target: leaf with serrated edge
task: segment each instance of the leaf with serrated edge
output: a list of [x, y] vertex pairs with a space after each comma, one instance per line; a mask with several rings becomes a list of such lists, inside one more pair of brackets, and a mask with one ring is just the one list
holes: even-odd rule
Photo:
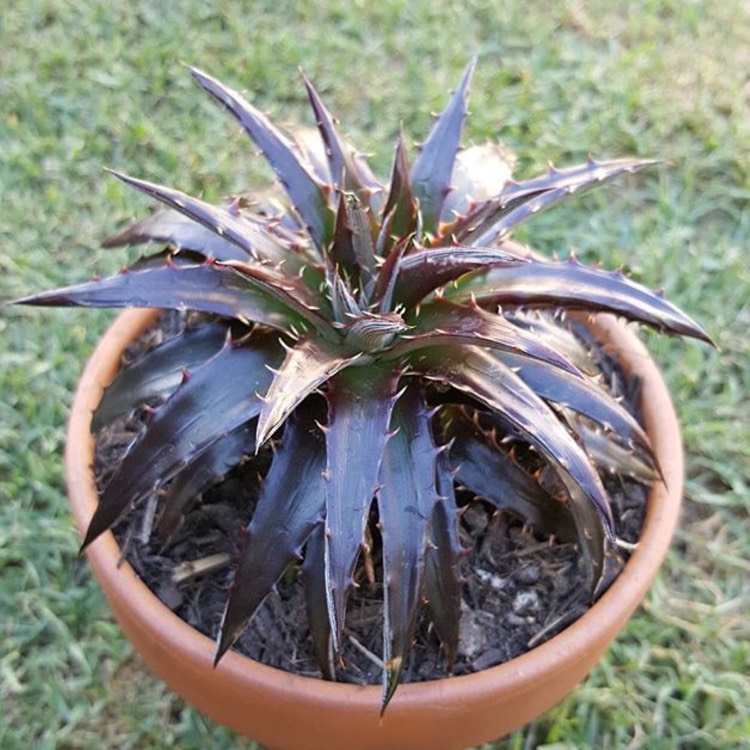
[[166, 543], [179, 525], [185, 512], [189, 506], [200, 494], [219, 481], [247, 455], [252, 455], [254, 451], [254, 419], [222, 437], [182, 468], [172, 480], [161, 501], [159, 517], [155, 529], [156, 538], [162, 544]]
[[372, 234], [372, 227], [368, 211], [354, 196], [346, 195], [345, 200], [349, 203], [347, 207], [351, 230], [352, 247], [358, 268], [361, 282], [361, 296], [365, 304], [369, 303], [369, 299], [372, 293], [377, 275], [374, 241]]
[[474, 299], [481, 305], [515, 305], [535, 308], [558, 307], [566, 309], [610, 312], [678, 334], [712, 343], [705, 331], [695, 322], [670, 302], [617, 272], [610, 272], [581, 264], [572, 259], [567, 261], [531, 261], [525, 264], [500, 266], [468, 276], [445, 290], [446, 298], [459, 302], [468, 302]]
[[425, 562], [425, 592], [427, 607], [451, 669], [454, 664], [458, 647], [461, 606], [461, 590], [460, 559], [462, 552], [459, 536], [458, 514], [452, 476], [445, 453], [438, 456], [437, 473], [437, 486], [440, 497], [433, 510], [430, 526], [431, 543], [427, 548]]
[[467, 102], [468, 90], [476, 63], [476, 57], [468, 65], [457, 88], [446, 107], [436, 120], [430, 133], [423, 145], [411, 171], [411, 183], [415, 198], [418, 200], [425, 230], [433, 233], [437, 232], [443, 205], [451, 186], [450, 182], [457, 153], [464, 121], [467, 113]]
[[585, 451], [599, 468], [611, 472], [616, 471], [622, 474], [633, 477], [640, 482], [649, 483], [660, 480], [660, 475], [652, 457], [646, 452], [637, 453], [628, 449], [614, 440], [612, 436], [586, 425], [579, 419], [571, 419], [572, 426], [581, 440]]
[[228, 331], [226, 324], [216, 323], [201, 326], [173, 337], [146, 353], [142, 358], [120, 371], [110, 385], [105, 388], [101, 401], [92, 418], [92, 431], [96, 432], [110, 422], [148, 400], [157, 397], [164, 398], [179, 386], [185, 370], [194, 368], [216, 354], [225, 343]]
[[500, 250], [459, 247], [422, 250], [410, 253], [400, 260], [393, 293], [394, 305], [402, 305], [408, 308], [415, 305], [437, 289], [457, 279], [466, 274], [480, 269], [509, 264], [522, 264], [529, 261], [513, 253], [507, 253]]
[[302, 569], [304, 581], [306, 609], [314, 655], [324, 679], [335, 680], [335, 670], [327, 603], [325, 565], [325, 526], [322, 521], [314, 529], [307, 542]]
[[185, 249], [199, 252], [205, 257], [210, 257], [220, 260], [245, 260], [248, 256], [247, 252], [214, 231], [175, 210], [167, 209], [158, 211], [151, 215], [128, 226], [123, 230], [109, 237], [102, 243], [102, 247], [111, 248], [155, 242], [166, 243], [179, 250]]
[[413, 241], [412, 236], [399, 241], [380, 267], [375, 288], [374, 297], [379, 312], [385, 313], [393, 310], [393, 298], [401, 260], [408, 251]]
[[256, 334], [241, 346], [228, 342], [218, 354], [196, 369], [154, 415], [147, 428], [131, 446], [103, 493], [87, 531], [82, 547], [86, 547], [111, 526], [129, 506], [167, 482], [184, 466], [228, 433], [258, 415], [262, 406], [258, 394], [269, 386], [272, 375], [268, 368], [279, 365], [283, 352], [275, 335]]
[[504, 316], [515, 325], [528, 331], [542, 340], [561, 354], [587, 375], [594, 376], [600, 373], [597, 364], [592, 354], [578, 337], [568, 328], [561, 325], [547, 310], [526, 310], [519, 308], [503, 310]]
[[467, 215], [458, 219], [445, 230], [445, 237], [473, 245], [482, 245], [492, 241], [502, 234], [508, 234], [512, 228], [530, 216], [569, 197], [593, 188], [625, 173], [632, 173], [660, 163], [654, 160], [620, 159], [598, 162], [594, 160], [566, 169], [552, 169], [546, 174], [527, 181], [508, 183], [500, 194], [483, 202]]
[[333, 241], [325, 250], [332, 274], [339, 273], [339, 267], [350, 277], [352, 289], [358, 287], [360, 281], [358, 261], [354, 249], [352, 227], [349, 217], [347, 196], [343, 193], [339, 197]]
[[387, 356], [399, 357], [424, 347], [452, 346], [457, 343], [476, 344], [520, 354], [523, 360], [530, 358], [542, 360], [571, 374], [572, 378], [582, 378], [581, 374], [576, 367], [557, 351], [537, 336], [510, 323], [502, 316], [489, 313], [475, 306], [460, 305], [441, 298], [437, 298], [419, 307], [419, 311], [408, 317], [407, 322], [411, 327], [391, 349]]
[[252, 286], [261, 288], [274, 298], [290, 308], [296, 311], [329, 340], [338, 341], [340, 337], [332, 326], [330, 319], [330, 304], [327, 298], [311, 287], [301, 276], [289, 277], [273, 268], [237, 261], [229, 261], [221, 265], [234, 269], [240, 273]]
[[343, 175], [343, 188], [357, 193], [358, 198], [374, 212], [378, 210], [380, 205], [372, 199], [382, 194], [383, 186], [371, 171], [364, 160], [356, 157], [351, 147], [342, 140], [335, 126], [334, 120], [309, 80], [303, 73], [303, 80], [325, 148], [331, 175], [334, 181], [339, 181]]
[[423, 585], [428, 524], [439, 495], [435, 483], [437, 450], [432, 438], [429, 412], [420, 389], [416, 384], [408, 386], [395, 405], [391, 419], [391, 436], [385, 447], [380, 472], [380, 489], [377, 496], [381, 532], [383, 541], [384, 612], [384, 669], [381, 714], [385, 709], [398, 684], [406, 654], [411, 645]]
[[299, 408], [288, 422], [280, 445], [275, 453], [242, 547], [222, 622], [215, 661], [217, 662], [231, 645], [290, 563], [301, 556], [303, 545], [323, 516], [325, 505], [325, 447], [322, 434], [316, 423], [320, 410], [308, 403]]
[[126, 270], [114, 276], [45, 292], [20, 299], [16, 303], [41, 306], [124, 307], [156, 308], [181, 310], [187, 309], [256, 322], [287, 332], [313, 325], [322, 327], [317, 316], [289, 296], [285, 299], [274, 293], [271, 287], [229, 266], [214, 261], [198, 264], [166, 261], [155, 264], [144, 258], [131, 270]]
[[564, 541], [577, 541], [577, 534], [570, 511], [557, 500], [549, 495], [538, 481], [514, 461], [497, 443], [491, 433], [484, 432], [472, 419], [472, 414], [462, 407], [444, 407], [440, 413], [441, 419], [446, 421], [446, 434], [452, 438], [449, 461], [457, 482], [499, 510], [510, 511], [547, 537], [553, 535]]
[[407, 237], [416, 231], [417, 225], [417, 204], [411, 189], [405, 142], [404, 144], [403, 134], [400, 134], [396, 147], [389, 188], [389, 192], [383, 213], [383, 221], [389, 220], [391, 236], [386, 238], [383, 249], [383, 254], [386, 258], [393, 243], [393, 237]]
[[295, 252], [272, 238], [263, 226], [240, 216], [235, 216], [228, 210], [190, 196], [180, 191], [126, 175], [113, 170], [107, 170], [114, 176], [126, 184], [160, 201], [244, 251], [241, 255], [217, 258], [219, 260], [247, 260], [251, 258], [276, 265], [289, 264], [291, 273], [299, 269], [299, 258]]
[[361, 355], [347, 355], [339, 349], [328, 347], [326, 343], [318, 338], [310, 337], [300, 341], [288, 349], [283, 363], [275, 373], [270, 387], [263, 397], [263, 406], [258, 420], [256, 441], [260, 448], [297, 406], [308, 396], [337, 373], [357, 360]]
[[381, 370], [374, 366], [367, 368], [348, 368], [331, 379], [326, 397], [328, 401], [328, 422], [325, 430], [327, 453], [326, 545], [325, 554], [327, 603], [334, 648], [339, 651], [346, 604], [373, 497], [377, 489], [380, 465], [388, 434], [391, 413], [396, 395], [398, 375], [391, 370]]
[[541, 397], [560, 406], [568, 408], [595, 421], [645, 450], [650, 451], [650, 442], [648, 436], [632, 415], [603, 389], [590, 379], [574, 377], [547, 363], [539, 361], [533, 361], [509, 352], [495, 352], [492, 354], [514, 371], [519, 377]]
[[329, 229], [327, 225], [327, 203], [323, 185], [317, 181], [300, 160], [288, 138], [270, 122], [268, 118], [248, 102], [237, 92], [197, 68], [188, 67], [189, 71], [198, 84], [229, 111], [239, 122], [261, 151], [279, 179], [309, 232], [317, 248], [321, 251], [329, 239]]
[[431, 356], [422, 353], [422, 362], [413, 366], [427, 378], [446, 383], [476, 399], [490, 409], [501, 414], [541, 453], [556, 471], [567, 490], [571, 500], [571, 510], [576, 522], [592, 589], [599, 581], [605, 562], [605, 546], [614, 540], [613, 524], [609, 500], [599, 477], [581, 448], [547, 404], [507, 367], [489, 353], [475, 347], [459, 346], [449, 360], [444, 353]]

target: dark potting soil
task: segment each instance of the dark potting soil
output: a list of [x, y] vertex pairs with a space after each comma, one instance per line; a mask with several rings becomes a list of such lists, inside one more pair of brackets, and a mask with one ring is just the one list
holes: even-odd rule
[[[546, 641], [584, 613], [590, 605], [580, 553], [573, 544], [542, 538], [512, 515], [498, 512], [479, 500], [468, 502], [461, 517], [460, 535], [467, 552], [462, 561], [463, 593], [459, 651], [452, 674], [468, 674], [505, 662]], [[258, 458], [240, 466], [196, 501], [168, 545], [163, 550], [148, 539], [158, 499], [142, 502], [113, 528], [125, 557], [152, 591], [184, 621], [213, 639], [218, 632], [242, 538], [258, 496], [258, 475], [270, 458], [262, 451]], [[292, 569], [270, 594], [233, 648], [258, 662], [307, 676], [322, 676], [312, 651], [305, 606], [304, 583], [298, 569]], [[350, 596], [337, 680], [347, 683], [378, 684], [382, 676], [382, 591], [379, 554], [376, 546], [370, 568], [361, 559], [355, 576], [358, 586]], [[637, 543], [645, 514], [648, 489], [628, 477], [603, 472], [602, 478], [611, 499], [617, 537], [627, 543]], [[104, 487], [120, 459], [149, 416], [147, 408], [104, 427], [97, 436], [96, 470], [99, 486]], [[444, 678], [449, 667], [424, 611], [419, 616], [415, 640], [404, 669], [403, 682]], [[124, 366], [142, 356], [143, 352], [185, 328], [185, 315], [168, 312], [123, 355]], [[599, 352], [605, 382], [634, 412], [639, 393], [639, 381], [625, 378], [616, 363]], [[217, 566], [175, 582], [175, 576], [196, 560]]]

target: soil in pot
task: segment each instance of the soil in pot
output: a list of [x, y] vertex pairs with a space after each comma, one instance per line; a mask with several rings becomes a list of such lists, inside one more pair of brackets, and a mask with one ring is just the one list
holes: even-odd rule
[[[492, 508], [464, 491], [459, 494], [465, 508], [461, 520], [462, 545], [469, 551], [462, 562], [464, 578], [460, 646], [452, 674], [468, 674], [505, 662], [548, 640], [586, 611], [590, 604], [576, 546], [542, 538], [510, 514], [493, 512]], [[124, 555], [149, 588], [172, 610], [194, 628], [214, 639], [217, 634], [242, 536], [257, 500], [258, 476], [268, 464], [267, 453], [243, 464], [194, 502], [179, 531], [163, 546], [149, 540], [158, 498], [143, 503], [116, 525], [114, 530]], [[303, 676], [322, 676], [314, 658], [305, 609], [304, 584], [297, 569], [290, 569], [275, 591], [270, 594], [234, 648], [254, 660]], [[382, 674], [382, 599], [379, 546], [376, 531], [370, 558], [361, 559], [355, 577], [359, 585], [350, 598], [341, 660], [336, 675], [338, 681], [362, 684], [379, 684]], [[612, 500], [617, 537], [627, 543], [637, 542], [645, 515], [647, 488], [627, 476], [604, 473], [603, 480]], [[125, 450], [148, 417], [148, 409], [142, 409], [102, 429], [97, 437], [97, 481], [103, 486]], [[403, 682], [445, 678], [449, 667], [424, 613], [419, 620], [415, 641], [403, 673]], [[124, 353], [124, 365], [140, 357], [144, 351], [195, 322], [177, 313], [167, 313]], [[608, 386], [623, 399], [633, 413], [638, 399], [638, 380], [625, 378], [617, 363], [598, 351], [600, 365]], [[524, 459], [534, 464], [533, 454]]]

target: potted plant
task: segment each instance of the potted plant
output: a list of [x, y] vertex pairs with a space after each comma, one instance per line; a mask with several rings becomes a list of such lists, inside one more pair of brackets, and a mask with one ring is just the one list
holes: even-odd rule
[[[190, 69], [194, 80], [236, 118], [271, 164], [286, 194], [286, 204], [259, 194], [238, 195], [221, 207], [118, 172], [115, 176], [168, 206], [109, 240], [109, 245], [159, 242], [164, 249], [143, 257], [119, 275], [22, 298], [22, 304], [148, 308], [124, 313], [106, 335], [83, 375], [71, 416], [66, 457], [70, 499], [97, 574], [125, 631], [154, 671], [207, 714], [273, 747], [458, 748], [506, 733], [552, 705], [587, 673], [643, 596], [669, 543], [679, 505], [682, 472], [678, 428], [663, 384], [640, 344], [613, 316], [709, 342], [703, 329], [667, 300], [621, 275], [569, 260], [547, 260], [509, 241], [510, 233], [525, 219], [576, 193], [655, 163], [649, 160], [594, 161], [518, 183], [507, 178], [508, 164], [493, 147], [459, 151], [473, 62], [410, 167], [403, 137], [398, 142], [390, 181], [384, 184], [343, 140], [309, 80], [304, 80], [321, 140], [278, 128], [236, 92], [200, 70]], [[541, 534], [573, 543], [580, 557], [581, 585], [592, 608], [557, 636], [522, 656], [481, 673], [399, 686], [423, 604], [450, 666], [457, 656], [462, 605], [462, 516], [476, 499], [496, 511], [521, 518]], [[128, 565], [119, 566], [121, 550], [109, 529], [148, 498], [157, 510], [152, 535], [161, 545], [177, 532], [193, 501], [239, 464], [264, 474], [237, 558], [214, 650], [210, 640], [177, 618], [148, 590]], [[256, 664], [229, 649], [288, 570], [302, 569], [312, 649], [325, 682]], [[347, 607], [362, 558], [382, 587], [382, 686], [378, 688], [336, 684], [345, 639]], [[626, 564], [603, 474], [613, 470], [652, 485], [641, 543]], [[93, 476], [93, 431], [139, 407], [145, 424], [99, 489]], [[156, 309], [195, 310], [203, 316], [120, 371], [121, 354], [156, 320]], [[642, 379], [645, 429], [601, 379], [602, 361], [611, 355], [625, 374]]]

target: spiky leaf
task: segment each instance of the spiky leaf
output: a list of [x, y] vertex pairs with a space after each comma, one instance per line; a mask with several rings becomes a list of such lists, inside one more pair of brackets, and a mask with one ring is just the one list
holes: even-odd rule
[[645, 432], [632, 415], [603, 389], [590, 379], [572, 376], [549, 363], [533, 361], [509, 352], [496, 352], [495, 356], [514, 371], [519, 377], [541, 397], [562, 407], [566, 407], [599, 423], [610, 431], [617, 433], [624, 439], [632, 442], [645, 450], [650, 451], [650, 442]]
[[283, 331], [301, 329], [318, 322], [314, 316], [290, 296], [284, 301], [266, 285], [253, 281], [233, 268], [216, 262], [206, 262], [199, 265], [164, 262], [159, 257], [157, 265], [149, 263], [110, 277], [41, 293], [17, 300], [17, 303], [42, 306], [125, 307], [176, 309], [188, 309], [258, 322]]
[[483, 305], [517, 305], [537, 308], [552, 307], [611, 312], [678, 334], [693, 337], [711, 344], [710, 339], [702, 328], [674, 305], [662, 297], [622, 275], [583, 265], [572, 259], [567, 261], [557, 262], [533, 260], [527, 263], [501, 266], [477, 273], [460, 281], [455, 287], [446, 289], [445, 296], [457, 302], [467, 302], [473, 299]]
[[433, 510], [430, 526], [430, 544], [426, 551], [425, 592], [429, 612], [451, 668], [454, 664], [458, 648], [461, 605], [461, 589], [460, 558], [463, 551], [459, 540], [458, 514], [452, 476], [445, 453], [438, 457], [437, 485], [440, 496]]
[[444, 382], [469, 395], [492, 410], [497, 411], [523, 435], [545, 458], [555, 469], [570, 495], [571, 506], [588, 569], [592, 590], [602, 575], [608, 546], [614, 537], [609, 500], [599, 478], [584, 452], [547, 405], [508, 368], [487, 352], [471, 347], [456, 347], [452, 357], [421, 354], [422, 361], [415, 365], [427, 378]]
[[553, 168], [545, 175], [522, 182], [508, 183], [501, 193], [481, 204], [466, 216], [459, 218], [445, 233], [456, 241], [477, 245], [491, 244], [509, 234], [516, 226], [529, 217], [567, 198], [581, 193], [625, 173], [632, 173], [657, 164], [654, 160], [625, 159], [605, 161], [590, 160], [584, 164], [562, 170]]
[[467, 102], [468, 90], [476, 63], [476, 57], [467, 67], [457, 88], [447, 106], [437, 119], [427, 139], [422, 146], [411, 172], [411, 182], [414, 195], [418, 202], [425, 230], [433, 233], [437, 232], [444, 202], [450, 190], [450, 182], [457, 153], [460, 146], [460, 139], [464, 121], [467, 113]]
[[409, 317], [410, 328], [392, 348], [388, 356], [398, 357], [425, 347], [450, 346], [460, 343], [482, 345], [521, 355], [519, 359], [533, 358], [542, 360], [570, 374], [573, 379], [582, 375], [573, 364], [542, 340], [505, 320], [501, 315], [493, 315], [475, 306], [459, 305], [442, 298], [437, 298], [421, 306], [418, 312]]
[[326, 541], [325, 555], [328, 611], [335, 649], [339, 649], [347, 597], [353, 582], [353, 575], [373, 497], [377, 489], [380, 465], [387, 438], [398, 378], [394, 371], [371, 368], [348, 368], [330, 380], [328, 394], [328, 423], [325, 431], [327, 452]]
[[189, 67], [190, 72], [199, 85], [234, 116], [260, 149], [279, 179], [317, 247], [322, 250], [331, 235], [327, 224], [327, 203], [324, 188], [312, 175], [300, 160], [288, 138], [261, 112], [247, 102], [240, 94], [199, 69]]
[[400, 260], [393, 295], [395, 303], [408, 307], [415, 305], [437, 289], [458, 279], [465, 274], [484, 268], [489, 268], [511, 264], [522, 264], [528, 261], [514, 253], [507, 253], [501, 250], [463, 247], [452, 247], [414, 251]]
[[512, 512], [545, 536], [555, 536], [565, 541], [576, 541], [576, 531], [570, 511], [558, 500], [550, 496], [540, 483], [507, 454], [498, 444], [494, 434], [483, 430], [464, 409], [454, 407], [441, 410], [441, 416], [450, 422], [449, 433], [454, 440], [449, 455], [450, 465], [458, 482], [480, 498], [485, 500], [499, 510]]
[[385, 709], [397, 686], [402, 670], [406, 653], [411, 646], [419, 601], [422, 595], [428, 525], [438, 498], [435, 482], [438, 452], [432, 438], [429, 413], [419, 388], [410, 385], [396, 403], [391, 420], [392, 436], [386, 444], [380, 469], [380, 489], [378, 493], [378, 505], [383, 548], [384, 604], [385, 608], [383, 693], [381, 711]]
[[181, 334], [171, 338], [119, 372], [110, 385], [105, 388], [101, 401], [92, 418], [92, 431], [97, 431], [117, 418], [150, 399], [166, 397], [179, 386], [185, 370], [194, 368], [217, 353], [226, 341], [228, 329], [225, 324], [217, 323], [186, 330]]
[[294, 409], [323, 383], [328, 381], [338, 372], [358, 359], [360, 355], [348, 355], [340, 350], [326, 346], [325, 342], [315, 337], [309, 337], [288, 348], [284, 362], [275, 373], [270, 387], [263, 397], [263, 406], [258, 420], [256, 441], [258, 446], [262, 446]]
[[357, 193], [358, 199], [375, 213], [379, 210], [379, 197], [384, 187], [371, 171], [363, 158], [357, 156], [340, 136], [335, 126], [333, 118], [321, 100], [309, 79], [303, 73], [303, 79], [309, 99], [315, 115], [317, 125], [324, 143], [329, 166], [329, 172], [333, 181], [338, 182], [343, 179], [342, 188]]
[[585, 450], [591, 459], [599, 468], [609, 472], [618, 472], [644, 483], [649, 483], [663, 480], [654, 457], [647, 452], [634, 450], [626, 447], [616, 440], [614, 436], [586, 424], [581, 419], [573, 419], [573, 428], [581, 440]]
[[[230, 210], [210, 204], [174, 189], [129, 176], [113, 170], [107, 170], [113, 175], [123, 182], [171, 207], [199, 225], [242, 250], [242, 254], [230, 253], [225, 249], [222, 257], [215, 256], [217, 260], [247, 260], [251, 258], [261, 262], [277, 265], [287, 263], [295, 272], [299, 267], [299, 260], [292, 247], [285, 245], [259, 223], [234, 214]], [[189, 240], [191, 235], [184, 230], [183, 238]], [[188, 249], [199, 250], [201, 248], [193, 248], [185, 245]], [[221, 251], [223, 247], [219, 246], [215, 248]]]
[[315, 526], [308, 540], [305, 551], [302, 569], [305, 586], [305, 601], [314, 655], [324, 679], [335, 680], [334, 658], [327, 601], [327, 588], [325, 558], [325, 526], [323, 521]]
[[306, 405], [298, 409], [288, 423], [280, 446], [276, 451], [243, 544], [223, 618], [216, 656], [217, 662], [231, 645], [292, 561], [300, 557], [304, 543], [322, 518], [325, 506], [325, 447], [321, 432], [316, 423], [316, 410], [313, 405]]
[[191, 250], [219, 260], [245, 260], [248, 256], [247, 252], [218, 234], [175, 210], [169, 209], [158, 211], [147, 217], [128, 226], [123, 230], [109, 237], [102, 243], [102, 247], [111, 248], [155, 242], [165, 243], [179, 250]]
[[418, 206], [413, 193], [409, 175], [408, 158], [402, 133], [397, 142], [390, 181], [388, 198], [383, 211], [384, 223], [388, 224], [391, 236], [385, 239], [382, 255], [387, 256], [393, 243], [393, 237], [404, 238], [414, 233], [417, 228], [417, 220]]
[[180, 470], [170, 483], [162, 498], [160, 513], [155, 530], [157, 540], [163, 544], [167, 542], [179, 525], [186, 510], [204, 491], [223, 479], [228, 472], [240, 463], [244, 456], [252, 455], [255, 449], [254, 436], [254, 419], [216, 441]]
[[148, 493], [161, 487], [180, 470], [216, 442], [260, 413], [261, 402], [257, 395], [268, 387], [272, 375], [266, 365], [280, 362], [282, 351], [275, 336], [257, 334], [241, 346], [227, 343], [220, 352], [194, 371], [156, 413], [145, 431], [130, 448], [104, 491], [89, 526], [82, 546], [86, 547], [117, 520], [125, 509]]

